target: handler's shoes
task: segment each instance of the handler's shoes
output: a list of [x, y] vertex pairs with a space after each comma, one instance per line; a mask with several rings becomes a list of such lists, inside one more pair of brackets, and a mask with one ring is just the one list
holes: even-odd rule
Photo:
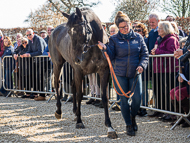
[[41, 96], [39, 96], [33, 99], [36, 101], [42, 101], [46, 100], [45, 97]]
[[128, 125], [126, 126], [127, 134], [127, 135], [131, 136], [135, 136], [135, 132], [132, 125]]
[[135, 117], [132, 117], [131, 115], [131, 119], [133, 130], [136, 131], [138, 130], [138, 127], [136, 123]]

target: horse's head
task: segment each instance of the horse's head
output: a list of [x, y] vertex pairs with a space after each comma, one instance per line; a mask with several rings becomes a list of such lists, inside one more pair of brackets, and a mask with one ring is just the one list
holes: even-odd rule
[[72, 44], [75, 49], [76, 50], [82, 55], [78, 56], [80, 55], [77, 55], [79, 60], [82, 61], [82, 59], [83, 53], [87, 52], [89, 45], [89, 43], [92, 38], [92, 36], [93, 32], [89, 22], [87, 20], [85, 16], [85, 14], [84, 16], [79, 8], [76, 8], [76, 12], [69, 15], [63, 12], [61, 13], [67, 18], [68, 18], [67, 26], [69, 27], [68, 33], [70, 36], [72, 40]]

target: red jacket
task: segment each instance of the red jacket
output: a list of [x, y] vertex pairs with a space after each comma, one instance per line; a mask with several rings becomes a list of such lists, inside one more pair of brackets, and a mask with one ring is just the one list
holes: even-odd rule
[[[174, 50], [175, 51], [180, 47], [179, 43], [178, 39], [179, 40], [178, 36], [175, 34], [169, 34], [165, 36], [159, 44], [158, 47], [155, 52], [155, 55], [166, 54], [174, 54]], [[178, 69], [174, 67], [174, 59], [173, 56], [169, 62], [169, 58], [166, 58], [166, 62], [166, 66], [165, 67], [165, 60], [164, 62], [165, 57], [164, 59], [163, 57], [160, 64], [160, 58], [157, 58], [157, 65], [156, 62], [156, 58], [154, 58], [153, 66], [154, 72], [155, 73], [161, 73], [159, 72], [164, 73], [165, 71], [164, 67], [165, 68], [166, 67], [166, 70], [167, 73], [171, 71], [172, 72], [174, 72], [174, 69], [177, 73]], [[175, 60], [175, 66], [179, 65], [178, 64], [178, 60], [176, 58]], [[162, 67], [162, 72], [161, 70]], [[170, 61], [170, 65], [169, 63]]]
[[4, 45], [3, 36], [0, 40], [0, 56], [1, 58], [4, 52]]

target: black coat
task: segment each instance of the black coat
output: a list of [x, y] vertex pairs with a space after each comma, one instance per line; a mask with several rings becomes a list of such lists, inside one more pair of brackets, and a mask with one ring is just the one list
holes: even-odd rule
[[47, 45], [43, 38], [39, 37], [41, 36], [34, 35], [33, 41], [29, 40], [28, 46], [29, 46], [27, 53], [30, 53], [31, 57], [42, 55], [42, 54], [44, 50], [47, 46]]
[[28, 50], [28, 46], [29, 48], [28, 44], [25, 49], [23, 46], [23, 45], [19, 46], [15, 49], [15, 50], [13, 54], [18, 54], [19, 56], [25, 54]]

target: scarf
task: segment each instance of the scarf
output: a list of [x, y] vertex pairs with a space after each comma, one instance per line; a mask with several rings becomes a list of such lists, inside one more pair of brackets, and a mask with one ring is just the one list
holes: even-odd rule
[[120, 36], [124, 39], [129, 40], [132, 34], [132, 29], [129, 30], [131, 31], [127, 34], [123, 34], [119, 31]]

